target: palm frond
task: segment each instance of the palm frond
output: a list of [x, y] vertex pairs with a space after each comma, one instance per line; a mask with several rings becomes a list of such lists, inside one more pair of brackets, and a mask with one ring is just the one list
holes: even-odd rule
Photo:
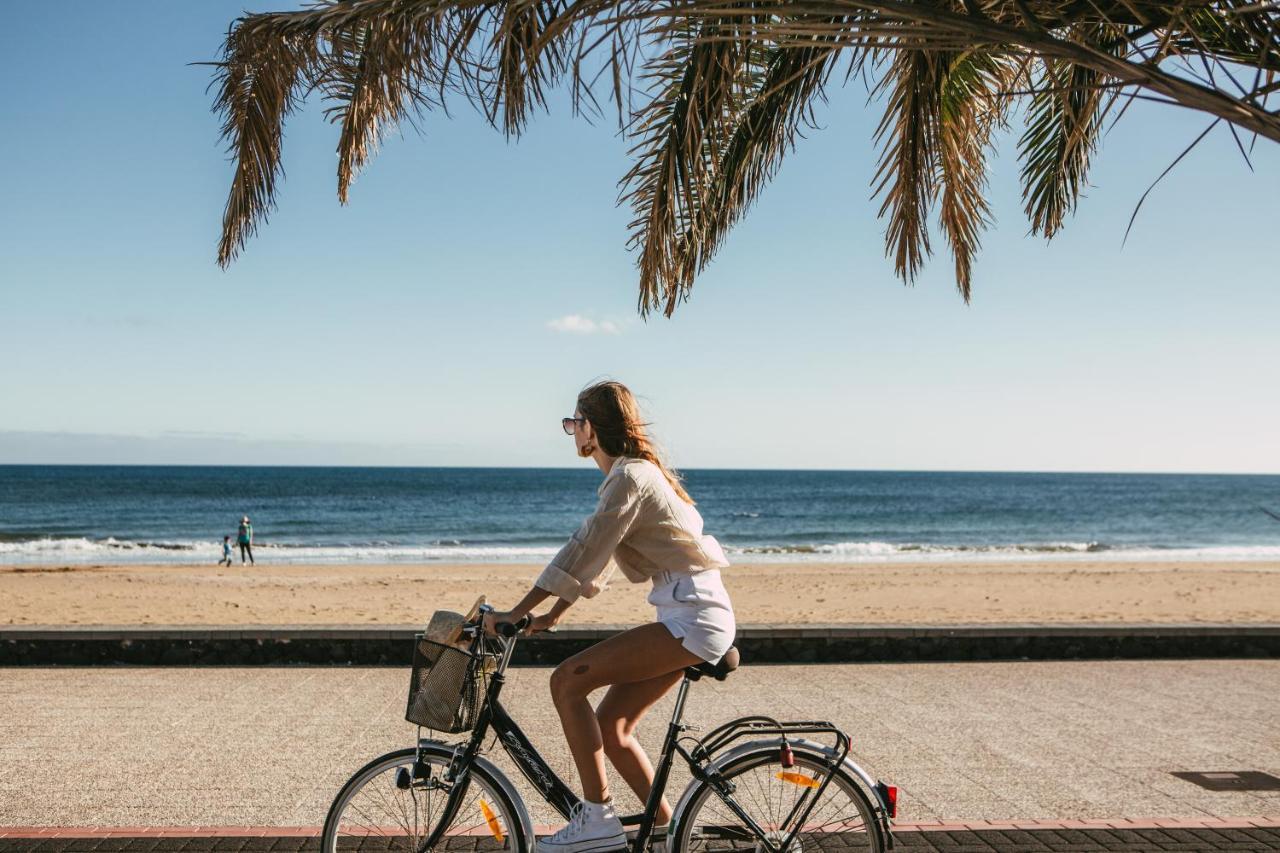
[[621, 202], [630, 204], [635, 212], [629, 246], [639, 249], [640, 291], [639, 307], [643, 314], [663, 301], [670, 307], [682, 289], [681, 262], [677, 253], [677, 242], [693, 225], [735, 115], [741, 111], [741, 101], [758, 82], [761, 48], [748, 39], [733, 36], [734, 21], [702, 21], [695, 32], [692, 25], [661, 31], [670, 48], [647, 63], [644, 73], [654, 93], [627, 130], [635, 141], [630, 153], [636, 162], [621, 181]]
[[1024, 207], [1033, 232], [1052, 239], [1075, 207], [1086, 180], [1090, 162], [1104, 118], [1101, 108], [1105, 81], [1095, 69], [1052, 59], [1042, 62], [1037, 87], [1031, 95], [1026, 129], [1019, 141], [1021, 159]]
[[347, 203], [350, 185], [378, 146], [384, 129], [399, 123], [412, 103], [420, 104], [428, 99], [421, 86], [425, 79], [424, 58], [419, 45], [419, 30], [427, 23], [404, 16], [388, 16], [366, 23], [361, 21], [350, 35], [340, 30], [333, 32], [330, 37], [335, 46], [341, 45], [340, 60], [332, 65], [342, 73], [341, 81], [346, 85], [345, 102], [333, 115], [341, 119], [341, 133], [338, 145], [338, 194], [340, 203]]
[[[928, 216], [934, 204], [954, 257], [957, 287], [969, 299], [975, 251], [992, 215], [986, 196], [986, 166], [992, 131], [1015, 106], [1026, 103], [1027, 127], [1019, 142], [1025, 209], [1034, 232], [1053, 237], [1082, 196], [1104, 116], [1124, 117], [1120, 97], [1176, 104], [1228, 124], [1245, 158], [1249, 148], [1236, 131], [1280, 143], [1280, 114], [1270, 103], [1280, 88], [1280, 6], [1253, 0], [684, 0], [319, 0], [300, 11], [244, 16], [230, 29], [217, 69], [215, 106], [234, 166], [217, 256], [227, 266], [273, 209], [281, 177], [283, 123], [301, 99], [317, 89], [328, 102], [327, 114], [340, 124], [338, 190], [341, 201], [389, 128], [462, 98], [506, 134], [519, 135], [555, 86], [568, 82], [574, 112], [599, 112], [599, 89], [607, 88], [633, 146], [634, 165], [621, 182], [620, 198], [635, 210], [628, 243], [639, 250], [640, 310], [671, 313], [794, 145], [838, 58], [881, 75], [872, 87], [887, 103], [876, 137], [881, 156], [872, 187], [887, 221], [886, 246], [899, 276], [911, 283], [930, 254]], [[1008, 75], [1030, 75], [1037, 68], [1027, 93]]]
[[873, 179], [874, 195], [885, 197], [878, 212], [881, 217], [889, 216], [886, 231], [886, 252], [894, 258], [895, 271], [907, 284], [913, 281], [924, 261], [931, 253], [927, 219], [936, 191], [941, 95], [946, 78], [946, 70], [955, 57], [951, 53], [917, 48], [899, 47], [881, 85], [888, 90], [886, 110], [874, 137], [882, 147], [880, 163]]
[[[824, 89], [839, 52], [830, 45], [817, 44], [806, 49], [775, 49], [767, 55], [759, 85], [730, 126], [703, 191], [683, 233], [677, 235], [670, 278], [663, 281], [664, 313], [670, 317], [678, 299], [686, 298], [696, 276], [706, 267], [735, 223], [744, 216], [763, 189], [773, 177], [786, 153], [793, 149], [801, 127], [813, 126], [813, 106], [825, 97]], [[642, 306], [644, 311], [658, 306], [656, 301]]]
[[980, 244], [980, 235], [991, 223], [990, 207], [986, 198], [987, 176], [987, 157], [993, 132], [1004, 123], [1005, 95], [1019, 72], [1017, 64], [998, 52], [982, 49], [972, 49], [954, 57], [945, 73], [940, 90], [938, 119], [937, 182], [940, 187], [939, 222], [952, 250], [957, 287], [966, 303], [971, 299], [973, 258]]
[[566, 68], [566, 38], [546, 39], [547, 27], [564, 13], [566, 5], [560, 0], [510, 0], [503, 6], [494, 37], [497, 71], [496, 86], [503, 109], [502, 128], [507, 135], [517, 135], [524, 129], [532, 109], [546, 109], [546, 90], [557, 83]]
[[316, 58], [313, 42], [273, 31], [270, 21], [243, 19], [230, 31], [222, 59], [217, 65], [216, 80], [220, 83], [214, 109], [223, 115], [222, 136], [235, 163], [235, 173], [224, 211], [217, 261], [224, 267], [229, 264], [273, 207], [277, 180], [282, 176], [281, 151], [284, 118], [296, 107], [298, 95]]

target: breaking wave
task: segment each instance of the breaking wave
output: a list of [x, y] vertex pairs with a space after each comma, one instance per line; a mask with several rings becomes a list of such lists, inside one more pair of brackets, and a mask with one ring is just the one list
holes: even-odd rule
[[[1183, 559], [1248, 560], [1280, 560], [1280, 545], [1190, 547], [1109, 545], [1097, 542], [1062, 542], [980, 545], [949, 545], [853, 541], [821, 544], [739, 545], [723, 543], [732, 560], [747, 562], [789, 561], [854, 562], [927, 562], [1085, 559], [1089, 558], [1152, 561]], [[296, 563], [544, 562], [556, 553], [560, 545], [467, 543], [453, 538], [422, 544], [402, 544], [383, 542], [324, 544], [255, 542], [253, 551], [266, 562]], [[43, 537], [0, 540], [0, 564], [91, 563], [214, 563], [221, 557], [220, 541], [135, 541], [78, 537]]]

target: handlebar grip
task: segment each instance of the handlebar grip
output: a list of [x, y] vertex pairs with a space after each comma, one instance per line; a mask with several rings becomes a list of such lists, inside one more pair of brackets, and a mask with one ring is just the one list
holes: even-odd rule
[[515, 636], [532, 622], [532, 615], [526, 615], [515, 623], [503, 622], [498, 622], [495, 627], [498, 633], [505, 638], [510, 638]]

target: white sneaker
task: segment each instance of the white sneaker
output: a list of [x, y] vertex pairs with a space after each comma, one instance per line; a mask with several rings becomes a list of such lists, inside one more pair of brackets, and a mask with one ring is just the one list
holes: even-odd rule
[[626, 833], [611, 801], [601, 804], [589, 803], [583, 799], [573, 807], [569, 823], [551, 836], [537, 841], [537, 853], [600, 853], [624, 849], [627, 845]]

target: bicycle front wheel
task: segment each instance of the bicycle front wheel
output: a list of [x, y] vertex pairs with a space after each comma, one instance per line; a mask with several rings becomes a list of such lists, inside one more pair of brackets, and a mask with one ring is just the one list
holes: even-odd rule
[[[325, 822], [321, 840], [321, 853], [423, 853], [458, 850], [529, 852], [530, 844], [518, 811], [500, 783], [481, 767], [473, 766], [464, 781], [455, 786], [445, 779], [453, 751], [444, 744], [392, 752], [373, 760], [354, 774], [337, 794]], [[428, 846], [434, 833], [436, 842]]]
[[763, 853], [780, 848], [787, 836], [795, 832], [783, 853], [813, 853], [833, 847], [857, 853], [881, 853], [885, 845], [870, 801], [860, 784], [841, 766], [820, 794], [817, 790], [833, 759], [809, 748], [793, 745], [794, 767], [782, 767], [777, 747], [756, 749], [736, 758], [720, 770], [721, 778], [728, 783], [726, 794], [751, 822], [732, 809], [710, 783], [696, 781], [669, 837], [668, 853]]

